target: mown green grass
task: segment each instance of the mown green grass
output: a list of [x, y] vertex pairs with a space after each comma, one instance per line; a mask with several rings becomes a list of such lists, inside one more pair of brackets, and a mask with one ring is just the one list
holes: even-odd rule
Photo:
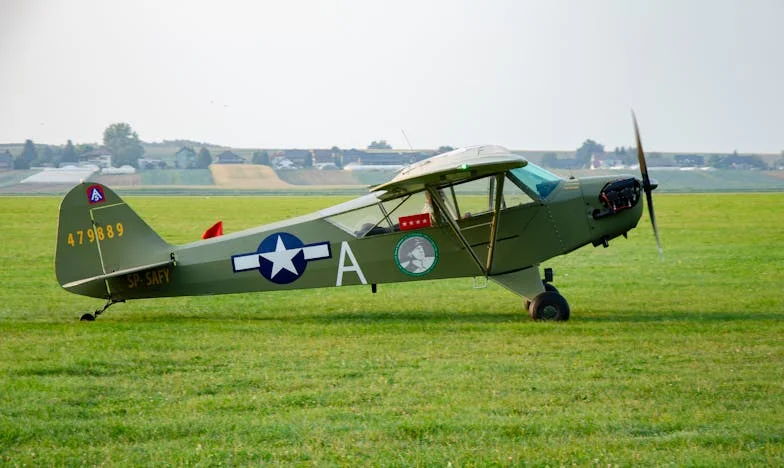
[[[165, 464], [476, 465], [780, 465], [784, 459], [784, 325], [784, 194], [744, 195], [659, 195], [656, 200], [666, 259], [659, 259], [647, 220], [609, 249], [585, 248], [547, 264], [556, 268], [556, 284], [572, 305], [572, 319], [566, 323], [534, 323], [522, 312], [519, 298], [491, 284], [487, 289], [472, 290], [470, 279], [380, 286], [375, 296], [368, 287], [141, 301], [115, 306], [93, 323], [77, 322], [77, 317], [101, 303], [65, 293], [57, 286], [52, 269], [58, 198], [0, 198], [0, 464], [21, 465]], [[171, 243], [191, 242], [219, 218], [229, 232], [334, 204], [342, 198], [274, 197], [221, 198], [127, 197], [132, 206]]]

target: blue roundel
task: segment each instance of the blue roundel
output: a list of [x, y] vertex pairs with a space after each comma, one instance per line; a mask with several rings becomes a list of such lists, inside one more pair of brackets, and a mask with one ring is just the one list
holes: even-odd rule
[[259, 271], [264, 278], [277, 284], [287, 284], [295, 281], [304, 273], [307, 263], [303, 249], [304, 244], [292, 234], [281, 232], [266, 237], [260, 244], [257, 250], [259, 257]]

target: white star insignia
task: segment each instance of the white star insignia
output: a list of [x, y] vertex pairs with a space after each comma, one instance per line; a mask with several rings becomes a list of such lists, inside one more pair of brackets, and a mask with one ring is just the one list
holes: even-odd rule
[[277, 239], [275, 251], [263, 253], [258, 255], [273, 263], [270, 278], [274, 278], [280, 271], [284, 269], [296, 275], [300, 275], [293, 263], [292, 260], [302, 249], [301, 248], [287, 249], [280, 235], [279, 235]]

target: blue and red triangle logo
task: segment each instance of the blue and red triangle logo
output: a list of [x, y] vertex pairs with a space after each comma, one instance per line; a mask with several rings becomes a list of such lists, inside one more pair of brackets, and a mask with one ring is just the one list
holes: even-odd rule
[[101, 185], [94, 184], [87, 188], [87, 197], [89, 204], [93, 204], [100, 203], [105, 201], [105, 196], [103, 188]]

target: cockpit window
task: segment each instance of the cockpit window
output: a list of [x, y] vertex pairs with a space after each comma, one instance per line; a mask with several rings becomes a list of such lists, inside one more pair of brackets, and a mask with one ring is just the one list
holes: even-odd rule
[[436, 216], [436, 211], [429, 201], [427, 193], [423, 191], [386, 201], [334, 214], [324, 219], [352, 235], [362, 237], [400, 231], [401, 218], [419, 215], [424, 215], [428, 221], [426, 225], [437, 225], [440, 218]]
[[[487, 176], [438, 188], [433, 192], [440, 197], [441, 203], [432, 203], [429, 191], [420, 191], [381, 202], [372, 194], [323, 212], [325, 220], [356, 237], [362, 237], [400, 231], [402, 221], [410, 222], [411, 217], [427, 226], [439, 226], [447, 223], [448, 218], [460, 220], [492, 213], [495, 207], [496, 187], [500, 180], [501, 175], [492, 174]], [[528, 163], [527, 165], [507, 172], [500, 204], [501, 209], [531, 204], [541, 199], [547, 198], [563, 179], [534, 164]], [[445, 212], [441, 212], [439, 206], [444, 207]], [[421, 216], [425, 216], [424, 222]]]
[[531, 204], [536, 201], [525, 191], [518, 185], [523, 185], [514, 180], [511, 174], [507, 173], [507, 179], [504, 184], [503, 189], [503, 195], [502, 206], [505, 208], [510, 208], [518, 206]]
[[[466, 219], [493, 212], [495, 208], [495, 201], [500, 175], [493, 174], [485, 177], [454, 185], [441, 190], [442, 194], [447, 195], [444, 200], [451, 215], [454, 219]], [[523, 184], [510, 178], [504, 181], [500, 208], [504, 209], [534, 203], [534, 199], [524, 191]]]
[[563, 179], [537, 165], [529, 162], [526, 166], [514, 169], [510, 171], [512, 177], [524, 185], [529, 190], [540, 198], [543, 199], [547, 198]]
[[329, 222], [349, 233], [357, 237], [361, 237], [370, 234], [374, 234], [392, 231], [392, 227], [379, 204], [375, 204], [366, 207], [338, 214], [325, 218]]

